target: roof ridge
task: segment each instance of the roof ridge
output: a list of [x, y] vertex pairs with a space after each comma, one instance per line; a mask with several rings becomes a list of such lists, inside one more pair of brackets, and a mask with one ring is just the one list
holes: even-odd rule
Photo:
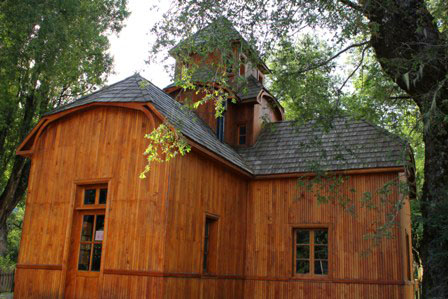
[[59, 110], [64, 109], [68, 106], [72, 105], [76, 103], [101, 92], [107, 91], [108, 90], [112, 87], [118, 85], [118, 84], [126, 81], [139, 74], [136, 73], [112, 84], [108, 85], [106, 85], [91, 93], [86, 94], [72, 101], [59, 106], [55, 107], [51, 110], [43, 114], [43, 116], [46, 116], [55, 113]]

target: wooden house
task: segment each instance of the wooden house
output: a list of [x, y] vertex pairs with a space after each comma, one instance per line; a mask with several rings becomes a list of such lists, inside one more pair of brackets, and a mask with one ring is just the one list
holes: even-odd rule
[[[32, 162], [15, 284], [15, 298], [377, 298], [412, 298], [412, 261], [409, 199], [400, 194], [392, 183], [407, 181], [403, 143], [399, 138], [371, 124], [346, 117], [335, 119], [329, 132], [310, 125], [299, 127], [285, 120], [283, 110], [263, 84], [264, 67], [248, 65], [239, 75], [248, 77], [248, 93], [236, 95], [236, 103], [229, 102], [223, 117], [216, 120], [205, 107], [194, 113], [182, 107], [183, 90], [171, 85], [163, 91], [137, 74], [59, 108], [44, 116], [17, 150], [17, 154], [30, 158]], [[165, 121], [180, 129], [192, 148], [190, 153], [166, 163], [153, 165], [146, 179], [138, 178], [146, 163], [143, 153], [148, 143], [144, 136]], [[390, 238], [383, 238], [377, 243], [364, 237], [385, 221], [390, 210], [384, 202], [393, 204], [403, 202]], [[317, 164], [329, 174], [342, 179], [336, 187], [327, 179], [309, 189], [299, 185], [298, 180], [307, 181], [317, 176], [310, 166]], [[323, 197], [329, 203], [321, 203]], [[385, 192], [384, 185], [391, 187]]]

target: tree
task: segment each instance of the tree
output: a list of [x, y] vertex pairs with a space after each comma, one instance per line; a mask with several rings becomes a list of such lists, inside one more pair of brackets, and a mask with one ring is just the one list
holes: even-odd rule
[[[363, 52], [367, 45], [373, 49], [375, 60], [384, 74], [399, 88], [397, 97], [387, 101], [404, 102], [411, 100], [418, 109], [415, 118], [421, 116], [425, 148], [424, 179], [421, 197], [421, 205], [423, 224], [423, 237], [421, 251], [425, 272], [423, 289], [426, 298], [448, 298], [448, 277], [445, 272], [448, 265], [448, 183], [448, 109], [448, 3], [442, 0], [358, 0], [324, 0], [320, 1], [308, 0], [287, 1], [261, 0], [242, 1], [234, 0], [215, 1], [209, 0], [188, 0], [180, 2], [165, 14], [162, 21], [154, 27], [153, 31], [159, 34], [159, 40], [152, 51], [157, 53], [212, 21], [224, 15], [236, 25], [251, 45], [258, 48], [262, 54], [268, 53], [284, 40], [295, 40], [302, 29], [331, 33], [330, 44], [336, 49], [328, 59], [323, 59], [301, 69], [291, 72], [289, 76], [297, 76], [303, 71], [323, 67], [344, 53], [360, 47]], [[365, 63], [362, 58], [355, 72]], [[211, 43], [209, 47], [216, 48], [216, 44]], [[198, 49], [201, 43], [194, 44]]]
[[30, 164], [29, 160], [15, 155], [15, 150], [43, 113], [77, 96], [92, 90], [98, 85], [102, 84], [112, 67], [112, 58], [107, 52], [109, 45], [107, 35], [121, 30], [124, 19], [128, 16], [125, 0], [71, 0], [61, 1], [53, 0], [47, 1], [29, 0], [2, 0], [0, 4], [0, 212], [0, 254], [5, 255], [7, 219], [17, 204], [24, 196], [27, 186]]

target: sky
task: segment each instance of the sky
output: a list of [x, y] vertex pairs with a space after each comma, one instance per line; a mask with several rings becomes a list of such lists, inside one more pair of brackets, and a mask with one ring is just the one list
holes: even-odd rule
[[[108, 85], [114, 83], [132, 75], [137, 71], [144, 77], [156, 85], [162, 88], [170, 83], [170, 79], [169, 75], [165, 70], [162, 63], [149, 65], [144, 62], [148, 57], [151, 46], [155, 40], [155, 36], [150, 34], [150, 30], [153, 25], [161, 16], [163, 12], [167, 10], [171, 1], [165, 0], [128, 0], [128, 8], [131, 14], [125, 22], [125, 26], [118, 36], [113, 34], [110, 38], [111, 47], [110, 52], [114, 58], [114, 70], [115, 74], [110, 75], [107, 82]], [[152, 5], [156, 5], [160, 8], [160, 12], [150, 11]], [[167, 62], [174, 64], [174, 60]]]

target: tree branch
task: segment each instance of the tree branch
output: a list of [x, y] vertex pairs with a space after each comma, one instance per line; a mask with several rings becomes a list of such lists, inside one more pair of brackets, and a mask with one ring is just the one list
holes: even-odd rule
[[340, 94], [342, 90], [351, 77], [356, 73], [363, 63], [364, 58], [365, 54], [365, 51], [371, 46], [366, 46], [362, 51], [360, 63], [357, 66], [353, 71], [346, 79], [343, 83], [341, 87], [337, 90], [337, 93]]
[[356, 47], [360, 47], [366, 45], [370, 43], [370, 39], [369, 41], [365, 41], [360, 43], [353, 44], [345, 48], [338, 52], [328, 59], [317, 64], [304, 69], [297, 72], [298, 73], [304, 73], [309, 71], [315, 69], [319, 68], [327, 64], [338, 57], [342, 54], [351, 49]]

